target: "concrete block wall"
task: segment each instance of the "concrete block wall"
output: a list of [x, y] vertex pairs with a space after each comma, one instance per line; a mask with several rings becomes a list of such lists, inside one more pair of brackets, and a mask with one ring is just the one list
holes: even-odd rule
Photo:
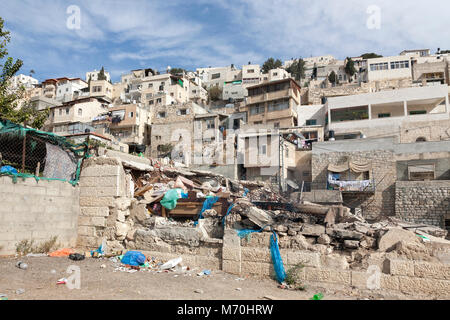
[[395, 195], [395, 212], [398, 217], [406, 221], [417, 223], [422, 223], [429, 224], [445, 228], [445, 221], [450, 219], [450, 180], [437, 180], [435, 181], [400, 181], [396, 182]]
[[16, 254], [16, 244], [23, 240], [33, 240], [36, 245], [49, 240], [53, 237], [57, 236], [57, 242], [63, 247], [75, 247], [77, 238], [77, 220], [80, 209], [79, 203], [80, 189], [66, 182], [42, 180], [38, 182], [34, 179], [17, 179], [17, 183], [13, 183], [12, 178], [7, 176], [1, 176], [0, 181], [0, 255]]

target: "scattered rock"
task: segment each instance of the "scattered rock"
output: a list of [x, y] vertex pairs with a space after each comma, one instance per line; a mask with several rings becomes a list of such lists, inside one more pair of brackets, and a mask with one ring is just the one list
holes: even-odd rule
[[343, 239], [354, 240], [361, 240], [363, 236], [364, 235], [358, 232], [346, 230], [334, 229], [333, 232], [333, 236], [337, 238]]
[[320, 244], [327, 245], [331, 243], [331, 239], [328, 235], [324, 233], [325, 234], [321, 234], [317, 240], [318, 243]]
[[22, 295], [21, 294], [25, 293], [25, 289], [19, 289], [14, 292], [18, 295]]
[[204, 292], [204, 291], [200, 289], [196, 289], [194, 292], [199, 294], [203, 294]]
[[308, 224], [304, 224], [302, 230], [301, 229], [301, 234], [311, 236], [315, 236], [319, 237], [321, 235], [325, 233], [325, 227], [321, 225], [316, 224], [314, 225]]
[[344, 240], [344, 247], [350, 249], [355, 249], [359, 248], [359, 243], [360, 245], [359, 241], [355, 240]]

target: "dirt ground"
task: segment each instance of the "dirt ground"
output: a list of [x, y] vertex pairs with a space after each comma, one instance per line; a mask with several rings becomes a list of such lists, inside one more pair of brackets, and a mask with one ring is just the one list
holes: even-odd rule
[[[9, 300], [267, 300], [266, 295], [275, 300], [308, 300], [320, 291], [324, 296], [323, 300], [390, 299], [396, 299], [400, 297], [361, 296], [350, 290], [331, 288], [308, 287], [303, 291], [279, 289], [276, 281], [268, 279], [262, 280], [254, 278], [242, 278], [213, 269], [210, 276], [197, 276], [201, 269], [195, 269], [182, 273], [171, 272], [141, 271], [133, 273], [115, 271], [118, 265], [107, 259], [100, 259], [88, 258], [82, 261], [73, 261], [67, 258], [39, 257], [26, 257], [18, 258], [0, 258], [0, 294], [6, 295]], [[80, 266], [80, 289], [70, 289], [64, 284], [57, 284], [58, 279], [70, 277], [66, 269], [71, 265]], [[28, 269], [23, 270], [16, 267], [17, 261], [22, 261], [28, 264]]]

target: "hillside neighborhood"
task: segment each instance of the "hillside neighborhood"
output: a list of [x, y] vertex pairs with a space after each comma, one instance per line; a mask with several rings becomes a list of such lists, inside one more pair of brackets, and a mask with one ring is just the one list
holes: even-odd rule
[[[8, 86], [1, 94], [21, 92], [13, 109], [27, 108], [44, 117], [37, 127], [29, 120], [0, 116], [0, 299], [60, 299], [157, 299], [156, 293], [138, 286], [152, 277], [161, 289], [161, 299], [210, 299], [226, 299], [225, 291], [210, 289], [209, 279], [229, 285], [232, 299], [301, 299], [329, 297], [337, 299], [450, 299], [450, 50], [406, 48], [394, 56], [383, 56], [381, 52], [340, 59], [332, 55], [296, 58], [284, 61], [271, 57], [262, 64], [200, 66], [189, 71], [179, 67], [157, 70], [151, 66], [128, 71], [115, 82], [107, 68], [101, 66], [74, 77], [57, 74], [52, 78], [39, 81], [35, 72], [19, 73], [7, 79]], [[68, 291], [61, 284], [68, 285], [67, 265], [82, 266], [81, 290]], [[121, 294], [103, 288], [129, 282], [137, 289]], [[259, 293], [256, 278], [267, 293]]]

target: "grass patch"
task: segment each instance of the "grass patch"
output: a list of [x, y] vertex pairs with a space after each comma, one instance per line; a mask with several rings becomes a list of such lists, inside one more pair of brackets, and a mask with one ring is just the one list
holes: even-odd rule
[[287, 285], [293, 286], [295, 290], [299, 290], [303, 291], [307, 288], [301, 283], [300, 275], [299, 277], [299, 271], [305, 266], [302, 264], [298, 264], [291, 267], [288, 271], [287, 269], [285, 281]]
[[39, 244], [35, 244], [34, 240], [23, 240], [17, 243], [16, 246], [16, 252], [20, 255], [26, 255], [30, 253], [48, 253], [58, 247], [57, 240], [57, 236], [55, 236], [50, 238], [50, 240], [45, 241]]

